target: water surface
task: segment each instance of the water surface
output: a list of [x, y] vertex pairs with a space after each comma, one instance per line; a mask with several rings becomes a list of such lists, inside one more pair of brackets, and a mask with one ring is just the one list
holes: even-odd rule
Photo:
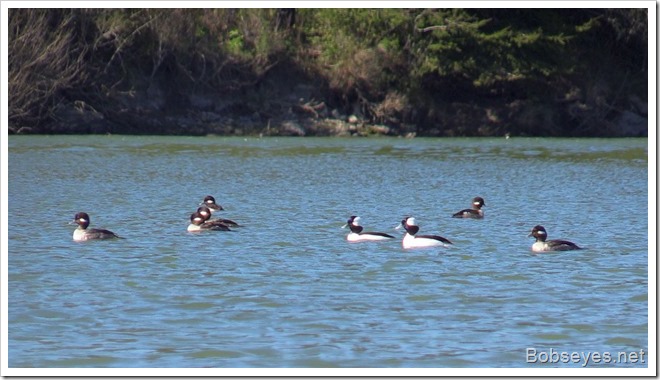
[[[519, 367], [548, 365], [580, 367], [583, 363], [528, 364], [525, 350], [580, 352], [648, 351], [648, 168], [646, 139], [521, 139], [263, 138], [91, 136], [11, 136], [9, 143], [9, 322], [9, 367]], [[187, 234], [188, 216], [208, 193], [227, 209], [222, 215], [246, 226], [234, 232]], [[415, 215], [423, 233], [440, 234], [456, 243], [451, 249], [402, 250], [395, 226], [405, 215]], [[545, 225], [551, 238], [567, 238], [589, 249], [577, 252], [531, 254], [528, 233], [535, 224]], [[79, 210], [90, 213], [93, 227], [110, 229], [126, 239], [80, 243], [72, 242], [73, 226], [67, 224]], [[360, 215], [366, 229], [396, 234], [396, 242], [347, 244], [342, 226], [350, 215]], [[486, 198], [485, 220], [460, 220], [449, 217], [477, 195]], [[647, 363], [589, 363], [595, 366], [643, 366]]]

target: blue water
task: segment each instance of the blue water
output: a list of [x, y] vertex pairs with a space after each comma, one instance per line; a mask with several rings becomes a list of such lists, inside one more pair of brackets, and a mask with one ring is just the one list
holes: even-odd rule
[[[531, 363], [526, 360], [529, 347], [539, 352], [611, 352], [648, 352], [648, 166], [647, 139], [522, 139], [265, 138], [92, 136], [11, 136], [9, 141], [8, 280], [9, 367], [582, 367], [582, 362]], [[188, 217], [208, 193], [227, 209], [222, 215], [246, 226], [233, 232], [187, 234]], [[424, 233], [441, 235], [453, 241], [455, 247], [403, 251], [396, 226], [405, 215], [414, 215]], [[579, 252], [532, 254], [529, 232], [535, 224], [544, 224], [551, 238], [565, 238], [589, 249]], [[126, 239], [77, 243], [71, 241], [74, 226], [67, 224], [79, 210], [90, 214], [93, 227], [110, 229]], [[352, 214], [361, 216], [366, 229], [395, 234], [395, 242], [351, 244], [345, 241], [346, 230], [340, 228]], [[449, 217], [479, 195], [486, 199], [484, 220], [460, 220]], [[649, 363], [600, 363], [589, 367], [646, 367]]]

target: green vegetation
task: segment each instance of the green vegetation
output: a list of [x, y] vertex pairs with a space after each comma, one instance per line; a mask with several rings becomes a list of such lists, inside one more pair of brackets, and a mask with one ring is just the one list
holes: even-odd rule
[[[648, 84], [647, 9], [9, 9], [9, 128], [40, 133], [255, 133], [334, 134], [348, 131], [445, 136], [531, 135], [562, 136], [645, 135]], [[333, 124], [332, 119], [344, 119], [353, 114], [352, 126]]]

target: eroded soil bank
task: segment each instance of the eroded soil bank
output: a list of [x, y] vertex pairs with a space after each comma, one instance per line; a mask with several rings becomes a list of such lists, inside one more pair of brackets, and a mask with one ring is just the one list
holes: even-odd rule
[[[545, 102], [514, 98], [503, 93], [488, 97], [468, 97], [464, 94], [452, 94], [453, 88], [434, 99], [423, 99], [417, 107], [408, 99], [398, 99], [394, 93], [377, 103], [366, 99], [338, 100], [323, 82], [287, 68], [274, 70], [251, 86], [242, 86], [240, 90], [228, 92], [182, 90], [170, 84], [166, 78], [149, 81], [147, 77], [142, 81], [111, 90], [101, 96], [74, 98], [62, 102], [55, 109], [51, 123], [38, 127], [10, 125], [9, 133], [93, 134], [224, 135], [326, 136], [366, 135], [376, 134], [402, 136], [544, 136], [647, 137], [647, 105], [634, 96], [629, 96], [627, 109], [612, 109], [604, 101], [608, 95], [608, 88], [594, 89], [590, 95]], [[374, 109], [381, 114], [374, 118]], [[509, 91], [515, 91], [515, 83]]]

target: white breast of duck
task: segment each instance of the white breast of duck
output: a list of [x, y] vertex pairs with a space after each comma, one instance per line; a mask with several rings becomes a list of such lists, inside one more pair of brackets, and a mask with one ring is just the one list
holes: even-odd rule
[[121, 238], [113, 232], [105, 229], [88, 228], [91, 220], [88, 214], [84, 212], [79, 212], [74, 216], [74, 220], [70, 223], [79, 225], [73, 232], [73, 240], [78, 242], [92, 240]]
[[350, 228], [351, 232], [346, 237], [347, 241], [352, 242], [379, 241], [385, 241], [390, 240], [396, 238], [393, 236], [385, 233], [379, 232], [363, 232], [363, 227], [359, 223], [361, 218], [357, 216], [351, 216], [344, 227], [347, 226]]
[[212, 231], [230, 231], [229, 227], [220, 223], [210, 223], [205, 220], [209, 219], [198, 212], [194, 212], [190, 218], [190, 223], [187, 228], [187, 232]]
[[547, 240], [547, 232], [543, 226], [537, 225], [532, 230], [528, 236], [533, 237], [536, 239], [531, 248], [533, 252], [567, 251], [584, 249], [574, 243], [566, 240], [557, 239], [553, 240]]
[[436, 247], [438, 246], [443, 247], [447, 247], [453, 243], [449, 240], [439, 235], [417, 235], [420, 226], [417, 226], [415, 218], [411, 217], [407, 217], [401, 221], [401, 225], [406, 229], [406, 233], [402, 241], [402, 247], [405, 249], [415, 248]]

